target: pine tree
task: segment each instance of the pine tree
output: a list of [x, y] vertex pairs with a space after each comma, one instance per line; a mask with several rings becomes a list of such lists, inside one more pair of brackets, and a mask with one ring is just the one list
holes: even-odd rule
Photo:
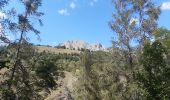
[[[44, 14], [38, 11], [39, 6], [41, 6], [41, 0], [19, 0], [19, 1], [24, 7], [23, 13], [18, 13], [14, 10], [16, 9], [8, 10], [3, 9], [3, 8], [6, 4], [10, 3], [9, 0], [4, 0], [0, 2], [0, 4], [6, 15], [11, 16], [6, 19], [3, 19], [1, 23], [4, 29], [3, 34], [0, 39], [4, 42], [6, 42], [7, 38], [6, 36], [5, 38], [5, 33], [7, 30], [19, 36], [19, 39], [16, 39], [14, 42], [10, 41], [9, 44], [10, 58], [10, 64], [5, 75], [5, 80], [0, 84], [1, 90], [1, 97], [5, 100], [14, 100], [12, 99], [29, 100], [39, 99], [41, 98], [35, 90], [34, 82], [32, 74], [32, 69], [31, 62], [30, 62], [33, 58], [35, 51], [31, 44], [30, 44], [28, 40], [27, 33], [34, 32], [37, 36], [40, 32], [36, 29], [35, 29], [31, 22], [33, 19], [37, 19], [42, 25], [41, 21], [42, 20], [38, 18]], [[13, 17], [17, 19], [17, 21], [10, 19], [12, 17], [13, 19]], [[17, 0], [15, 1], [18, 2]]]

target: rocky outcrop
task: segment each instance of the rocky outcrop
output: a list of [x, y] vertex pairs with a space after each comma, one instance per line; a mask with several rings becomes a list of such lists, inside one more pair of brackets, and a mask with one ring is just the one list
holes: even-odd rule
[[60, 47], [65, 47], [66, 49], [77, 50], [82, 50], [87, 49], [93, 51], [99, 51], [99, 50], [103, 51], [107, 51], [107, 49], [106, 48], [102, 46], [103, 45], [99, 43], [95, 44], [90, 44], [86, 42], [77, 40], [70, 40], [72, 41], [67, 41], [63, 43], [61, 43], [57, 46]]

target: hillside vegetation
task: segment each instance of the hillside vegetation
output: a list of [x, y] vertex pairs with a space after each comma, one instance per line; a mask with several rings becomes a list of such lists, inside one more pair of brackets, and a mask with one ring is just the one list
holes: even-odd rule
[[81, 51], [76, 50], [64, 49], [59, 48], [61, 49], [52, 47], [42, 46], [35, 46], [35, 49], [38, 49], [38, 52], [43, 52], [43, 51], [57, 54], [61, 53], [74, 54], [75, 53], [80, 54]]
[[[115, 34], [117, 38], [112, 40], [112, 48], [108, 51], [103, 50], [101, 44], [96, 45], [91, 47], [100, 48], [91, 50], [77, 47], [71, 47], [71, 49], [76, 49], [77, 50], [60, 49], [44, 46], [35, 46], [30, 43], [29, 39], [30, 33], [37, 35], [38, 37], [41, 32], [34, 27], [36, 20], [41, 26], [42, 24], [40, 17], [44, 15], [39, 9], [42, 4], [42, 0], [15, 0], [23, 7], [23, 11], [15, 10], [15, 4], [13, 9], [8, 6], [11, 0], [0, 0], [0, 10], [9, 17], [5, 18], [0, 18], [0, 42], [7, 44], [4, 46], [0, 46], [0, 99], [3, 100], [170, 100], [170, 30], [158, 26], [157, 22], [160, 14], [160, 7], [155, 5], [152, 0], [112, 0], [114, 11], [112, 15], [112, 20], [110, 20], [109, 25], [112, 30]], [[13, 40], [10, 40], [7, 34], [9, 34], [13, 32], [17, 39]], [[138, 21], [131, 19], [138, 18]], [[63, 45], [59, 46], [63, 48]], [[76, 51], [80, 49], [80, 51]]]

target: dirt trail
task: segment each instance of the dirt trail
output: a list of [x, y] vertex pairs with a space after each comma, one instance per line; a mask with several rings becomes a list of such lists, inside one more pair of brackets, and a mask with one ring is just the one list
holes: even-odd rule
[[70, 93], [73, 91], [73, 84], [77, 79], [77, 78], [73, 76], [70, 72], [66, 72], [65, 70], [64, 74], [65, 72], [65, 76], [61, 81], [60, 79], [61, 83], [60, 84], [62, 85], [55, 90], [51, 91], [51, 93], [47, 96], [48, 97], [44, 99], [47, 100], [72, 100]]

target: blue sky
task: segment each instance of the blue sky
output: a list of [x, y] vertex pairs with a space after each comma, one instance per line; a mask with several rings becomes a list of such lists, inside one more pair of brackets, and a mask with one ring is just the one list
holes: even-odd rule
[[[30, 41], [36, 44], [45, 44], [54, 45], [69, 40], [82, 40], [91, 43], [102, 43], [104, 46], [109, 47], [111, 46], [111, 41], [114, 34], [110, 28], [108, 24], [108, 23], [112, 18], [113, 6], [111, 2], [111, 0], [43, 0], [42, 7], [39, 9], [46, 14], [42, 17], [42, 18], [44, 25], [43, 27], [38, 27], [36, 24], [36, 27], [41, 31], [40, 38], [41, 36], [41, 41], [39, 41], [33, 36], [30, 37]], [[159, 5], [163, 4], [162, 11], [160, 18], [158, 22], [159, 26], [162, 26], [167, 28], [170, 29], [170, 19], [169, 21], [170, 15], [170, 0], [152, 0], [154, 1]], [[20, 11], [23, 8], [19, 6], [17, 7]], [[11, 4], [14, 6], [18, 4], [15, 2]]]
[[108, 25], [109, 20], [111, 19], [112, 11], [113, 8], [111, 4], [111, 0], [48, 0], [44, 0], [42, 8], [43, 9], [45, 14], [43, 17], [44, 26], [40, 29], [42, 33], [41, 36], [42, 41], [40, 42], [43, 44], [55, 44], [66, 41], [67, 40], [82, 40], [91, 43], [97, 43], [99, 42], [106, 46], [111, 46], [111, 38], [113, 34]]

